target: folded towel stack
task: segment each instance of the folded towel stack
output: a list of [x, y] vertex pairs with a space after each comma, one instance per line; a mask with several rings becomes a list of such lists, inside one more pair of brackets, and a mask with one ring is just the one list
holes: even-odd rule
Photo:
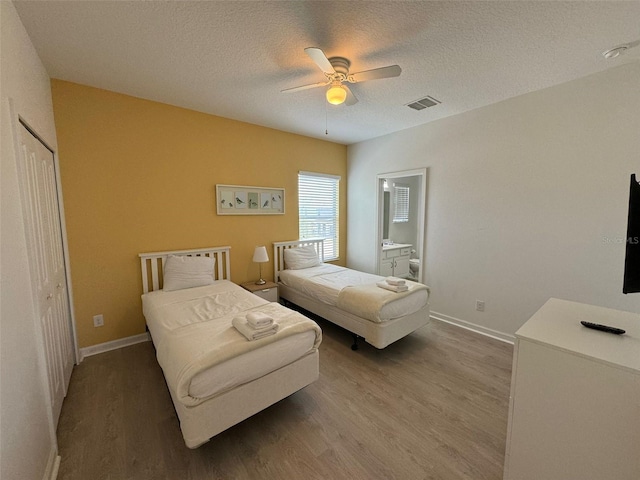
[[250, 341], [276, 334], [279, 328], [278, 323], [273, 320], [273, 318], [265, 314], [258, 312], [251, 312], [245, 317], [234, 317], [231, 325]]
[[254, 328], [254, 329], [258, 329], [271, 326], [274, 322], [272, 317], [262, 312], [251, 312], [246, 315], [246, 319], [250, 326]]
[[384, 289], [398, 293], [408, 291], [408, 285], [392, 285], [386, 282], [380, 281], [382, 282], [377, 282], [377, 286]]
[[386, 281], [387, 284], [395, 286], [402, 286], [406, 284], [405, 280], [400, 278], [394, 277], [386, 277], [385, 281]]

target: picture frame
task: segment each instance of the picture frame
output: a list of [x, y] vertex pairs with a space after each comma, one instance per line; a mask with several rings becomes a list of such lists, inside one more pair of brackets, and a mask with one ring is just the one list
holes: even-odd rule
[[248, 186], [216, 184], [216, 211], [217, 215], [280, 215], [285, 213], [285, 190], [282, 188], [276, 188], [253, 186]]

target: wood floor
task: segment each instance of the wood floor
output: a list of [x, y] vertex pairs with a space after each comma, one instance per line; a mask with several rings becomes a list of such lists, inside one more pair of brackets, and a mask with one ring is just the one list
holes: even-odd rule
[[151, 343], [144, 343], [87, 358], [73, 372], [69, 392], [64, 403], [58, 429], [59, 452], [62, 458], [58, 478], [63, 480], [230, 479], [452, 479], [502, 479], [507, 422], [512, 346], [433, 319], [430, 324], [381, 351], [363, 342], [357, 352], [352, 351], [349, 333], [320, 319], [323, 336], [320, 359], [320, 380], [217, 436], [196, 451], [184, 446], [177, 418]]

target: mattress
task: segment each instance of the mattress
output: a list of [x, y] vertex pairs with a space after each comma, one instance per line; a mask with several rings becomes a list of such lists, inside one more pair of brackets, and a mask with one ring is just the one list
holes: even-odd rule
[[[340, 292], [347, 287], [372, 285], [385, 280], [385, 277], [329, 264], [322, 264], [318, 266], [296, 270], [283, 270], [279, 272], [280, 282], [289, 287], [296, 290], [317, 301], [330, 305], [339, 307]], [[387, 303], [380, 308], [375, 317], [369, 319], [375, 321], [387, 321], [409, 315], [419, 310], [428, 304], [429, 288], [423, 288], [410, 295], [399, 295], [397, 300]]]
[[[142, 295], [143, 312], [154, 344], [158, 353], [158, 361], [165, 372], [166, 382], [171, 383], [170, 376], [166, 373], [173, 368], [170, 356], [162, 353], [176, 349], [175, 343], [189, 337], [181, 334], [201, 325], [207, 328], [207, 338], [213, 338], [225, 342], [240, 335], [231, 324], [233, 317], [253, 310], [268, 309], [275, 312], [285, 308], [276, 304], [272, 304], [226, 280], [220, 280], [211, 285], [167, 292], [160, 290]], [[188, 396], [194, 399], [206, 399], [256, 379], [293, 362], [317, 348], [318, 334], [317, 330], [310, 329], [287, 336], [245, 353], [225, 360], [195, 374], [188, 384]], [[184, 350], [188, 345], [179, 347]]]

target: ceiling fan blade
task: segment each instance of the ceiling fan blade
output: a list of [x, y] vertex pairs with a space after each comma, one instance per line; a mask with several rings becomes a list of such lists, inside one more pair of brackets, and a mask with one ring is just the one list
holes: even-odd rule
[[324, 82], [317, 82], [319, 83], [305, 85], [291, 88], [281, 90], [281, 93], [289, 93], [308, 89], [327, 85], [331, 82], [326, 81]]
[[314, 47], [309, 47], [304, 50], [323, 72], [331, 74], [336, 73], [332, 65], [322, 50], [318, 48]]
[[385, 78], [396, 77], [400, 75], [402, 70], [398, 65], [392, 65], [394, 66], [389, 66], [360, 72], [350, 75], [354, 82], [361, 82], [370, 80], [381, 79]]
[[344, 104], [348, 106], [354, 105], [354, 104], [358, 102], [358, 100], [352, 92], [348, 87], [348, 86], [343, 84], [342, 87], [346, 90], [347, 94]]

